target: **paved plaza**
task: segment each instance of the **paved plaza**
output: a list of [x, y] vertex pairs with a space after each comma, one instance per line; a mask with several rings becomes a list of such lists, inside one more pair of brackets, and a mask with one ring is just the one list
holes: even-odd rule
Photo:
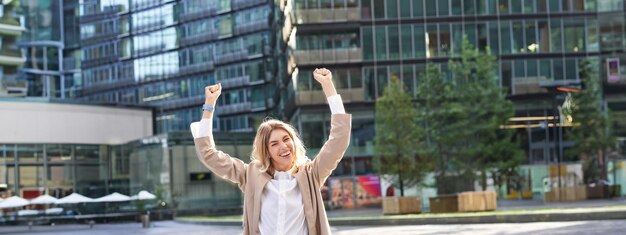
[[[391, 234], [398, 235], [421, 234], [479, 234], [483, 235], [548, 234], [600, 234], [604, 235], [623, 234], [625, 220], [604, 220], [599, 221], [552, 222], [528, 223], [473, 224], [463, 225], [427, 225], [405, 226], [358, 227], [338, 226], [332, 227], [333, 234], [340, 235], [372, 235]], [[21, 234], [54, 235], [58, 234], [71, 235], [85, 234], [92, 235], [129, 235], [133, 234], [160, 235], [205, 235], [209, 234], [226, 235], [242, 234], [242, 229], [237, 226], [210, 226], [183, 224], [172, 221], [159, 221], [152, 223], [152, 227], [144, 229], [139, 223], [107, 224], [96, 224], [91, 230], [88, 225], [82, 224], [47, 226], [35, 226], [30, 230], [25, 226], [0, 226], [0, 234]]]

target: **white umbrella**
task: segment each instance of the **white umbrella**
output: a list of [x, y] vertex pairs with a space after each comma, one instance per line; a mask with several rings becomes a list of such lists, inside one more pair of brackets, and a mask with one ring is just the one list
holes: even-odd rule
[[113, 193], [99, 198], [98, 198], [93, 201], [98, 202], [113, 202], [130, 201], [131, 199], [130, 197], [116, 192]]
[[53, 204], [59, 200], [59, 199], [56, 198], [48, 195], [46, 194], [45, 194], [31, 200], [30, 203], [33, 204]]
[[92, 202], [95, 200], [94, 199], [87, 197], [84, 196], [77, 193], [72, 193], [70, 195], [60, 199], [54, 203], [57, 204], [72, 204], [88, 202]]
[[155, 195], [148, 192], [144, 190], [143, 190], [138, 193], [138, 194], [131, 197], [132, 200], [149, 200], [156, 199], [156, 197]]
[[11, 197], [6, 199], [1, 202], [0, 203], [0, 208], [12, 208], [25, 206], [30, 204], [31, 203], [27, 200], [17, 196], [13, 196]]

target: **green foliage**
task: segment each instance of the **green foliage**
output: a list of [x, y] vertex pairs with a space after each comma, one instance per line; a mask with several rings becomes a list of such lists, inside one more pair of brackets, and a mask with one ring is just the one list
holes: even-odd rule
[[411, 98], [404, 89], [404, 87], [397, 77], [392, 77], [391, 81], [384, 90], [383, 96], [376, 101], [376, 135], [374, 139], [376, 152], [375, 165], [377, 171], [381, 174], [397, 175], [393, 178], [395, 186], [399, 186], [401, 196], [404, 196], [404, 187], [408, 187], [420, 183], [429, 169], [429, 163], [424, 161], [417, 156], [417, 152], [419, 144], [418, 137], [421, 129], [416, 124], [416, 113]]
[[418, 120], [425, 128], [424, 137], [427, 141], [427, 146], [424, 153], [434, 159], [437, 165], [439, 193], [452, 193], [460, 187], [450, 185], [444, 180], [447, 172], [453, 172], [458, 175], [476, 178], [476, 173], [480, 172], [484, 175], [486, 171], [503, 172], [509, 172], [522, 162], [522, 153], [517, 144], [513, 139], [511, 131], [500, 129], [514, 113], [512, 102], [506, 99], [505, 91], [497, 83], [495, 57], [491, 55], [487, 47], [487, 53], [483, 53], [472, 46], [464, 35], [462, 46], [462, 51], [459, 59], [450, 61], [449, 66], [453, 76], [450, 80], [444, 79], [436, 66], [429, 65], [426, 73], [421, 76], [418, 88], [418, 98], [423, 105], [419, 111]]
[[[580, 63], [579, 68], [580, 73], [579, 75], [585, 88], [578, 92], [572, 94], [571, 104], [563, 109], [564, 116], [570, 116], [574, 125], [571, 129], [569, 137], [576, 143], [570, 152], [576, 155], [581, 155], [584, 161], [596, 161], [584, 164], [590, 167], [588, 175], [600, 175], [596, 172], [593, 172], [593, 168], [597, 169], [596, 165], [601, 162], [607, 148], [613, 147], [616, 142], [615, 138], [611, 131], [611, 122], [609, 113], [602, 112], [602, 104], [600, 83], [596, 66], [586, 60]], [[585, 180], [589, 183], [597, 181], [597, 177], [590, 177]], [[603, 173], [600, 177], [605, 178], [606, 174]]]

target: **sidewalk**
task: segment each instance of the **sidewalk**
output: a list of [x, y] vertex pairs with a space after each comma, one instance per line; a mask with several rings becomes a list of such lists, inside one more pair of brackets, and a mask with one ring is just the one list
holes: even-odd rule
[[[453, 213], [433, 214], [429, 213], [408, 215], [394, 215], [386, 216], [382, 215], [382, 208], [349, 209], [333, 210], [327, 211], [330, 224], [334, 226], [362, 226], [443, 224], [499, 223], [547, 222], [568, 221], [603, 220], [626, 219], [626, 198], [616, 198], [614, 199], [602, 199], [571, 202], [546, 203], [536, 200], [499, 200], [497, 210], [489, 212]], [[175, 218], [176, 222], [211, 225], [226, 225], [241, 226], [241, 219], [224, 219], [219, 217], [189, 218]]]

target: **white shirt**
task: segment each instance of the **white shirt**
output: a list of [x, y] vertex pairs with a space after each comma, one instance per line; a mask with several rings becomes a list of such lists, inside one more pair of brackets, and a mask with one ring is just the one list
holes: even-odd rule
[[[261, 234], [276, 234], [280, 235], [303, 234], [308, 234], [308, 229], [304, 212], [302, 196], [295, 177], [291, 174], [294, 169], [293, 168], [286, 172], [276, 171], [273, 178], [265, 186], [262, 194], [261, 203], [261, 211], [259, 223], [259, 229]], [[191, 124], [191, 130], [194, 138], [206, 137], [212, 130], [212, 123], [211, 119], [203, 119], [199, 122], [195, 122]], [[344, 107], [340, 95], [327, 97], [332, 114], [341, 114], [345, 113]]]

